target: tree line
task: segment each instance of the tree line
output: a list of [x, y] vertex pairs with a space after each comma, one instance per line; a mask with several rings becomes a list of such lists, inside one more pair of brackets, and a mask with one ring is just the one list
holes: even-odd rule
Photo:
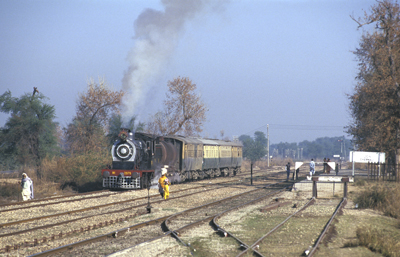
[[297, 143], [293, 143], [281, 142], [277, 144], [273, 144], [270, 146], [271, 156], [275, 157], [297, 159], [297, 160], [312, 159], [310, 158], [319, 159], [328, 158], [332, 159], [334, 155], [338, 155], [346, 159], [348, 158], [349, 152], [352, 148], [351, 140], [347, 139], [343, 137], [322, 137], [316, 139], [313, 141], [309, 141], [305, 140], [301, 142]]
[[[189, 78], [178, 77], [168, 83], [167, 98], [164, 102], [164, 109], [152, 116], [145, 122], [136, 120], [136, 116], [132, 117], [128, 123], [122, 121], [121, 114], [121, 102], [125, 92], [112, 90], [103, 78], [96, 82], [92, 79], [88, 80], [86, 91], [79, 94], [76, 105], [76, 113], [72, 120], [67, 126], [62, 128], [55, 120], [55, 107], [47, 103], [49, 99], [35, 87], [33, 93], [26, 93], [19, 97], [13, 97], [9, 89], [0, 96], [0, 111], [9, 115], [4, 126], [0, 128], [0, 170], [21, 170], [28, 167], [33, 170], [38, 179], [45, 179], [78, 187], [93, 182], [101, 185], [100, 170], [111, 163], [110, 152], [112, 145], [122, 126], [133, 131], [141, 131], [154, 134], [163, 135], [171, 134], [196, 135], [201, 132], [207, 109], [196, 91], [197, 87]], [[161, 120], [157, 117], [165, 117]]]
[[[346, 159], [348, 158], [349, 152], [352, 149], [351, 140], [341, 137], [322, 137], [312, 141], [308, 141], [306, 140], [299, 143], [295, 143], [281, 142], [277, 144], [271, 144], [269, 148], [269, 153], [272, 158], [279, 158], [284, 159], [289, 158], [295, 160], [316, 159], [333, 158], [335, 154]], [[243, 145], [243, 156], [253, 162], [262, 159], [268, 158], [267, 153], [268, 142], [263, 131], [256, 131], [253, 137], [246, 135], [241, 135], [239, 138]]]

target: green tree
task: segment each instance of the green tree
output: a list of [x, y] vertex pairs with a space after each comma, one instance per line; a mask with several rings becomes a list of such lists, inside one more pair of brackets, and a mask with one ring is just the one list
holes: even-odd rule
[[361, 39], [359, 47], [354, 52], [358, 62], [359, 69], [357, 77], [357, 83], [354, 90], [354, 94], [348, 96], [350, 101], [349, 108], [354, 121], [347, 128], [347, 132], [352, 136], [357, 149], [367, 151], [382, 151], [386, 152], [390, 162], [395, 160], [395, 155], [396, 151], [400, 146], [399, 142], [400, 134], [400, 89], [399, 85], [400, 71], [400, 14], [399, 5], [392, 1], [385, 0], [377, 2], [371, 9], [369, 13], [365, 12], [364, 17], [357, 19], [353, 18], [358, 24], [359, 28], [372, 24], [376, 27], [372, 32], [365, 31]]
[[55, 117], [55, 110], [54, 106], [44, 103], [46, 97], [35, 89], [32, 95], [27, 93], [19, 98], [13, 97], [9, 90], [0, 96], [0, 110], [5, 113], [11, 114], [5, 125], [0, 131], [0, 160], [2, 167], [15, 168], [19, 165], [27, 165], [35, 167], [38, 178], [42, 177], [40, 166], [43, 159], [47, 156], [53, 155], [59, 152], [57, 138], [57, 124], [53, 120]]
[[239, 138], [243, 145], [243, 157], [247, 158], [253, 163], [258, 160], [259, 160], [264, 157], [267, 153], [266, 147], [267, 145], [267, 140], [264, 133], [257, 130], [254, 134], [254, 139], [251, 137], [247, 135], [241, 135]]

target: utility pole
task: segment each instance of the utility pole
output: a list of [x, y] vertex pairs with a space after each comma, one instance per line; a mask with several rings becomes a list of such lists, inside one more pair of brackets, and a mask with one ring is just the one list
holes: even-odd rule
[[346, 156], [346, 151], [345, 140], [345, 136], [343, 136], [343, 148], [344, 156], [346, 159], [347, 154]]
[[267, 161], [268, 159], [267, 163], [267, 167], [271, 166], [270, 165], [270, 161], [269, 146], [269, 124], [267, 124]]

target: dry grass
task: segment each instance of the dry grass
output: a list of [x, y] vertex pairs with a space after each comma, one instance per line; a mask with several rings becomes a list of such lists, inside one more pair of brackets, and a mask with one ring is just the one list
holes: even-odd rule
[[28, 167], [23, 167], [20, 171], [9, 174], [1, 174], [0, 189], [0, 203], [6, 203], [18, 201], [22, 201], [21, 193], [21, 189], [20, 182], [22, 177], [22, 173], [26, 173], [33, 181], [34, 193], [34, 198], [42, 198], [65, 194], [66, 192], [70, 193], [72, 191], [68, 188], [67, 190], [61, 190], [60, 183], [56, 183], [52, 182], [45, 178], [41, 179], [38, 179], [35, 171]]
[[363, 187], [365, 188], [356, 196], [354, 200], [358, 205], [359, 208], [369, 208], [381, 211], [386, 215], [397, 219], [400, 218], [400, 184], [394, 183], [375, 183], [365, 183]]
[[[355, 183], [352, 187], [356, 193], [351, 194], [354, 205], [357, 204], [358, 208], [351, 211], [353, 216], [345, 223], [346, 217], [341, 217], [339, 223], [346, 230], [353, 230], [353, 240], [344, 241], [344, 249], [357, 249], [365, 247], [369, 249], [371, 253], [375, 253], [389, 257], [400, 256], [400, 221], [398, 220], [400, 217], [400, 184], [394, 183], [389, 183], [360, 180]], [[375, 215], [370, 216], [363, 213], [370, 213]], [[384, 216], [379, 216], [378, 213], [386, 215]], [[352, 236], [348, 235], [350, 239]]]
[[399, 238], [391, 234], [387, 231], [383, 231], [379, 229], [374, 228], [371, 226], [368, 227], [360, 228], [356, 232], [358, 240], [358, 245], [364, 246], [373, 251], [379, 252], [384, 256], [389, 257], [400, 256], [400, 247]]

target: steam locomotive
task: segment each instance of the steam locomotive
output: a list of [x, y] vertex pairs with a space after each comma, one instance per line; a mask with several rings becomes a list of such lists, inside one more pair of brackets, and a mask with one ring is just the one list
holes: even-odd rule
[[138, 132], [134, 133], [127, 129], [122, 129], [112, 147], [112, 168], [107, 168], [102, 170], [103, 186], [105, 188], [137, 189], [149, 187], [152, 181], [156, 181], [160, 175], [160, 169], [168, 165], [168, 171], [167, 176], [172, 183], [182, 182], [187, 180], [202, 179], [206, 177], [224, 176], [235, 175], [241, 171], [242, 157], [242, 144], [237, 142], [181, 136], [177, 135], [167, 136], [156, 136], [149, 134]]

